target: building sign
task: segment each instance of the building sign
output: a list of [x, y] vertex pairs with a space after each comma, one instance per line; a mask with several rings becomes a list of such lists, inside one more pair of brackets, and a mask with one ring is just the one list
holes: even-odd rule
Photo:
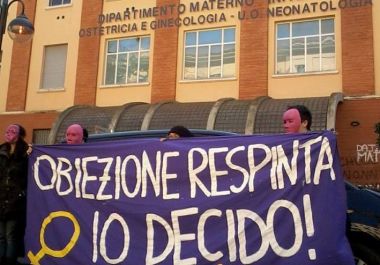
[[[98, 15], [98, 25], [92, 27], [79, 29], [79, 37], [86, 37], [100, 35], [121, 34], [137, 32], [162, 28], [210, 25], [237, 19], [239, 21], [250, 19], [255, 19], [262, 16], [275, 17], [287, 17], [297, 15], [307, 15], [312, 13], [321, 12], [334, 11], [340, 9], [362, 7], [372, 5], [372, 0], [339, 0], [338, 2], [332, 1], [311, 1], [305, 2], [286, 0], [268, 0], [269, 5], [266, 10], [258, 8], [255, 0], [206, 0], [202, 1], [193, 1], [188, 3], [170, 4], [146, 8], [128, 7], [118, 12], [107, 13]], [[237, 9], [236, 14], [227, 14], [223, 11], [229, 9]]]
[[66, 265], [71, 264], [269, 264], [277, 265], [306, 264], [353, 265], [352, 253], [345, 235], [346, 223], [346, 194], [337, 151], [335, 134], [329, 132], [297, 135], [207, 137], [161, 141], [157, 139], [127, 140], [77, 145], [34, 146], [30, 161], [28, 193], [28, 220], [26, 236], [26, 249], [32, 264]]

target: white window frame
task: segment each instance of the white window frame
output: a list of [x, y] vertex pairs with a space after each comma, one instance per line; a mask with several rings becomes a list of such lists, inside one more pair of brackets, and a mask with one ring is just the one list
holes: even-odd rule
[[[41, 77], [40, 87], [40, 91], [51, 91], [64, 90], [65, 86], [66, 78], [67, 58], [68, 54], [68, 44], [67, 43], [63, 44], [53, 45], [44, 46], [44, 53]], [[62, 55], [62, 60], [57, 60], [57, 56], [61, 54], [51, 54], [52, 57], [48, 57], [48, 53], [47, 49], [54, 47], [59, 47], [66, 48], [66, 53]], [[54, 75], [58, 76], [58, 78], [63, 81], [59, 85], [55, 85], [55, 83], [59, 83], [54, 79]], [[49, 85], [49, 83], [52, 84], [53, 85]]]
[[[126, 38], [110, 39], [106, 41], [105, 48], [104, 68], [103, 75], [103, 79], [102, 86], [119, 86], [130, 85], [143, 84], [147, 84], [149, 79], [150, 56], [151, 36], [139, 36], [137, 37], [130, 37]], [[116, 56], [116, 62], [118, 62], [119, 55], [127, 55], [128, 64], [126, 68], [126, 74], [125, 83], [117, 83], [118, 64], [116, 64], [115, 69], [114, 78], [114, 82], [111, 84], [106, 83], [107, 73], [107, 68], [108, 56], [115, 54]], [[136, 78], [137, 82], [128, 82], [129, 57], [130, 53], [135, 53], [138, 52], [137, 76]], [[127, 40], [128, 39], [139, 39], [139, 46], [137, 51], [131, 51], [119, 52], [119, 42], [123, 40]], [[148, 68], [147, 73], [148, 71], [147, 81], [140, 82], [140, 70], [141, 54], [144, 53], [148, 53]], [[117, 53], [108, 53], [108, 46], [111, 41], [117, 41]], [[142, 46], [142, 41], [141, 43], [142, 38], [149, 38], [149, 45], [148, 49], [144, 49], [140, 46]]]
[[[214, 80], [231, 79], [236, 78], [236, 27], [228, 27], [226, 28], [216, 28], [204, 30], [193, 30], [185, 32], [184, 37], [183, 59], [182, 66], [182, 81], [195, 81], [210, 80]], [[232, 77], [224, 77], [223, 73], [224, 67], [223, 61], [224, 59], [224, 46], [232, 44], [234, 45], [234, 52], [235, 52], [234, 56], [235, 66], [234, 73]], [[210, 77], [211, 61], [211, 46], [221, 45], [221, 77]], [[207, 78], [198, 78], [198, 52], [200, 47], [208, 47], [208, 69]], [[195, 57], [195, 78], [191, 78], [187, 79], [185, 78], [186, 48], [196, 48]], [[217, 30], [222, 30], [222, 40], [220, 43], [204, 44], [199, 44], [199, 33], [207, 31], [214, 31]], [[234, 29], [235, 31], [234, 42], [224, 42], [224, 31], [228, 29]], [[196, 33], [196, 44], [192, 45], [186, 45], [186, 35], [189, 33]]]
[[[333, 17], [324, 17], [326, 18], [312, 19], [305, 20], [299, 21], [281, 22], [276, 24], [276, 29], [275, 38], [276, 42], [275, 57], [275, 75], [300, 74], [305, 74], [325, 72], [331, 72], [336, 71], [336, 66], [337, 68], [336, 61], [337, 57], [336, 48], [336, 41], [335, 18]], [[315, 71], [309, 71], [307, 68], [307, 38], [318, 37], [319, 39], [319, 70]], [[334, 39], [334, 54], [335, 60], [334, 65], [334, 69], [330, 69], [326, 70], [323, 69], [322, 59], [323, 55], [322, 50], [322, 37], [332, 36]], [[279, 72], [278, 67], [278, 40], [289, 40], [290, 57], [289, 62], [289, 71], [284, 73], [283, 72]], [[293, 69], [293, 52], [292, 41], [295, 39], [300, 39], [303, 38], [305, 43], [304, 52], [304, 71], [297, 71]], [[314, 34], [306, 35], [302, 37], [293, 37], [292, 26], [294, 23], [307, 22], [311, 21], [318, 21], [319, 25], [318, 34]], [[333, 20], [334, 24], [334, 33], [327, 33], [321, 34], [321, 22], [324, 20]], [[278, 25], [290, 24], [289, 25], [290, 36], [288, 37], [278, 38]]]

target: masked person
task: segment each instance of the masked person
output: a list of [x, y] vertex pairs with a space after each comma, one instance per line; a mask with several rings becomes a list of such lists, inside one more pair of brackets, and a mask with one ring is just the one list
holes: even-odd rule
[[28, 145], [25, 141], [26, 132], [24, 128], [17, 124], [11, 124], [6, 128], [5, 135], [5, 142], [0, 145], [0, 265], [14, 265], [15, 263], [19, 248], [23, 246], [21, 237], [25, 228], [26, 204], [27, 171], [28, 163], [28, 158], [27, 153]]
[[303, 105], [295, 105], [293, 106], [289, 106], [287, 110], [284, 112], [283, 117], [283, 127], [285, 132], [288, 133], [303, 133], [311, 130], [312, 121], [312, 117], [311, 113], [309, 109]]
[[[76, 144], [81, 144], [87, 142], [88, 136], [88, 131], [80, 125], [78, 124], [71, 124], [66, 130], [65, 135], [65, 139], [59, 143]], [[32, 145], [29, 145], [27, 152], [29, 156], [32, 153], [33, 149]]]
[[[88, 135], [88, 131], [80, 125], [78, 124], [72, 124], [66, 129], [65, 140], [61, 143], [74, 144], [81, 144], [87, 141]], [[19, 264], [29, 264], [28, 259], [25, 257], [20, 257], [16, 259]], [[27, 150], [27, 155], [31, 154], [33, 149], [31, 144]], [[3, 265], [2, 262], [0, 265]]]
[[68, 144], [81, 144], [87, 141], [88, 135], [88, 134], [87, 130], [82, 127], [81, 125], [77, 124], [73, 124], [69, 126], [66, 131], [65, 142]]

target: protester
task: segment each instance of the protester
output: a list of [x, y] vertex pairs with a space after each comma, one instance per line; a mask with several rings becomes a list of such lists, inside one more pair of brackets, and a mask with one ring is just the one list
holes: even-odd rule
[[87, 141], [88, 135], [88, 134], [87, 130], [80, 125], [78, 124], [73, 124], [69, 126], [66, 131], [66, 135], [65, 142], [68, 144], [81, 144]]
[[15, 265], [16, 259], [19, 249], [23, 247], [23, 239], [25, 227], [26, 211], [26, 191], [27, 181], [28, 159], [27, 153], [28, 145], [25, 141], [26, 132], [24, 128], [17, 124], [11, 124], [6, 128], [5, 135], [5, 142], [0, 145], [0, 265]]
[[[88, 135], [88, 131], [80, 125], [78, 124], [72, 124], [67, 128], [65, 136], [65, 141], [62, 143], [73, 144], [81, 144], [87, 142]], [[26, 257], [20, 257], [16, 259], [19, 264], [29, 264]], [[27, 150], [26, 152], [29, 156], [33, 150], [32, 145], [27, 145]], [[0, 263], [0, 265], [3, 265], [3, 263]]]
[[[64, 140], [60, 143], [75, 144], [81, 144], [87, 142], [88, 137], [88, 133], [87, 129], [83, 128], [81, 125], [77, 124], [72, 124], [67, 128], [65, 136], [65, 140]], [[29, 149], [28, 147], [27, 154], [29, 155], [32, 153], [33, 149], [31, 144], [29, 144]]]
[[192, 132], [185, 127], [181, 125], [177, 125], [177, 126], [172, 127], [169, 131], [167, 135], [167, 138], [172, 139], [174, 139], [182, 137], [191, 137], [195, 136], [191, 133]]
[[312, 116], [310, 111], [306, 106], [302, 105], [292, 105], [294, 106], [289, 106], [283, 115], [283, 127], [285, 132], [288, 133], [301, 133], [306, 132], [311, 130], [312, 120]]
[[[312, 119], [312, 115], [310, 111], [306, 106], [302, 105], [295, 105], [293, 106], [289, 106], [287, 110], [287, 111], [284, 112], [283, 117], [283, 121], [284, 131], [287, 133], [300, 133], [307, 132], [311, 130]], [[348, 214], [347, 213], [346, 230], [347, 234], [350, 230], [350, 225], [351, 222]]]

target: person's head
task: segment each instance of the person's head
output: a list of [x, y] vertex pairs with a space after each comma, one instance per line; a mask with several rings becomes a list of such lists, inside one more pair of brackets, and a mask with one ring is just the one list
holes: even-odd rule
[[192, 137], [193, 135], [186, 127], [179, 125], [177, 126], [175, 126], [170, 129], [167, 135], [167, 138], [173, 139], [183, 137]]
[[17, 124], [11, 124], [6, 128], [5, 135], [5, 141], [8, 143], [13, 144], [17, 142], [20, 138], [23, 139], [24, 139], [26, 135], [26, 131], [25, 130], [21, 125]]
[[289, 106], [283, 115], [283, 127], [285, 132], [288, 133], [301, 133], [305, 132], [310, 131], [312, 122], [312, 117], [311, 113], [309, 109], [303, 105], [296, 105], [292, 106]]
[[84, 134], [84, 130], [81, 125], [77, 124], [73, 124], [69, 126], [66, 131], [66, 143], [69, 144], [81, 144], [85, 141]]

